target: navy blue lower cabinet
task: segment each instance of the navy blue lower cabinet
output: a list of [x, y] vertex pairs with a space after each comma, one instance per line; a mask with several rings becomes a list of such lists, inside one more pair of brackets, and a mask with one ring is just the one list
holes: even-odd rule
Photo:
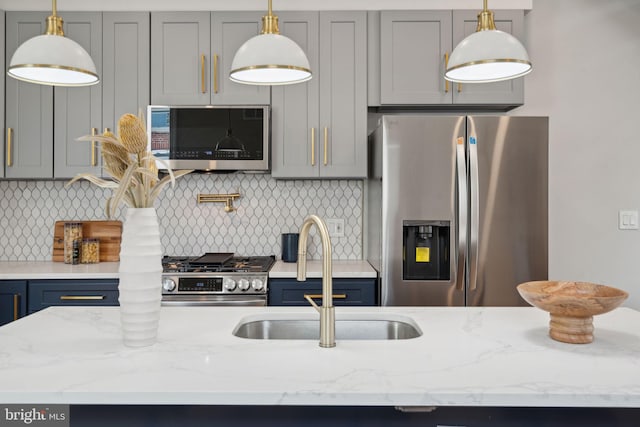
[[30, 280], [28, 285], [29, 293], [28, 312], [32, 313], [50, 306], [118, 306], [118, 279], [74, 279], [72, 280]]
[[0, 281], [0, 325], [3, 325], [26, 315], [27, 299], [27, 281], [18, 281], [8, 280], [6, 281]]
[[[295, 279], [269, 278], [268, 285], [268, 306], [305, 306], [310, 305], [304, 297], [305, 294], [314, 295], [314, 299], [320, 304], [322, 291], [322, 279], [308, 279], [303, 282], [299, 282]], [[378, 305], [377, 278], [333, 278], [333, 302], [334, 306], [373, 306]]]
[[640, 408], [553, 408], [439, 407], [431, 412], [400, 412], [392, 407], [304, 406], [220, 406], [194, 405], [101, 405], [70, 405], [71, 426], [98, 427], [111, 427], [115, 425], [125, 425], [129, 427], [195, 427], [208, 426], [243, 427], [327, 427], [425, 427], [448, 426], [487, 427], [558, 427], [573, 426], [596, 427], [637, 427], [640, 416]]

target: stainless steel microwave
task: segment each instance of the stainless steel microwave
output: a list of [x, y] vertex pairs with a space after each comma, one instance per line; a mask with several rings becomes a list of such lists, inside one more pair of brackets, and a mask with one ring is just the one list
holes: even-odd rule
[[270, 167], [270, 106], [259, 105], [257, 106], [149, 106], [147, 112], [148, 148], [156, 157], [167, 163], [158, 162], [158, 167], [165, 170], [167, 166], [173, 169], [192, 169], [200, 171], [268, 171]]

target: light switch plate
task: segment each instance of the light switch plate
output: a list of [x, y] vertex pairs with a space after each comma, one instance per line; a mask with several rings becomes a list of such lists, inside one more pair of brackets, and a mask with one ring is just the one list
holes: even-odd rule
[[326, 223], [329, 233], [330, 237], [344, 237], [344, 219], [326, 219]]
[[638, 210], [620, 210], [618, 220], [618, 226], [620, 230], [638, 230], [639, 226], [638, 221]]

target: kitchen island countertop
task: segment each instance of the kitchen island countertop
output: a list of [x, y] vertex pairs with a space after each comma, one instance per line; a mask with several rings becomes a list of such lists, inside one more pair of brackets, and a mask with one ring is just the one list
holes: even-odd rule
[[316, 318], [315, 310], [304, 307], [162, 307], [158, 342], [150, 347], [135, 349], [122, 346], [118, 307], [52, 307], [0, 327], [0, 403], [128, 404], [228, 405], [434, 406], [640, 407], [640, 312], [624, 307], [595, 318], [595, 342], [583, 346], [552, 341], [547, 334], [548, 314], [534, 308], [374, 307], [340, 307], [335, 311], [339, 319], [342, 313], [389, 313], [412, 318], [424, 334], [419, 338], [394, 341], [339, 341], [334, 349], [319, 348], [317, 340], [253, 340], [234, 337], [232, 331], [243, 317], [258, 315], [278, 316], [287, 313]]

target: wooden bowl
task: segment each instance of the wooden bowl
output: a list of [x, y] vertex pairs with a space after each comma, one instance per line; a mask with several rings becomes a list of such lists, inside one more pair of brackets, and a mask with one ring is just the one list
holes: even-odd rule
[[585, 282], [557, 281], [536, 281], [523, 283], [517, 286], [517, 290], [525, 301], [532, 305], [550, 313], [550, 326], [549, 335], [555, 340], [568, 343], [589, 343], [593, 341], [593, 316], [611, 311], [617, 307], [628, 297], [628, 293], [617, 288]]

